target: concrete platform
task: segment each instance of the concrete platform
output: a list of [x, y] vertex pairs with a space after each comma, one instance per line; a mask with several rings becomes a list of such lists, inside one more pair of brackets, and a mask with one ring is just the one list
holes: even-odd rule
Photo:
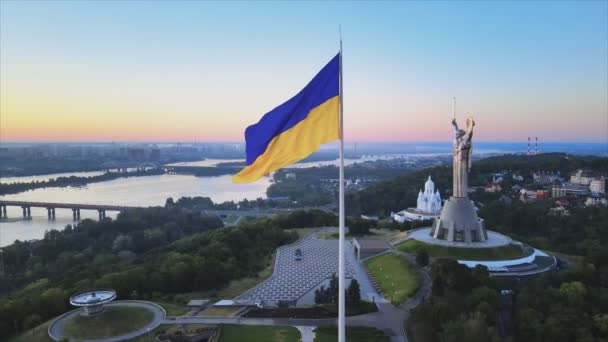
[[409, 233], [407, 237], [426, 243], [448, 247], [471, 248], [490, 248], [504, 246], [511, 244], [513, 240], [507, 236], [491, 231], [487, 230], [488, 238], [486, 241], [465, 243], [466, 242], [454, 242], [443, 240], [435, 239], [430, 235], [431, 231], [431, 227], [426, 227], [415, 230]]

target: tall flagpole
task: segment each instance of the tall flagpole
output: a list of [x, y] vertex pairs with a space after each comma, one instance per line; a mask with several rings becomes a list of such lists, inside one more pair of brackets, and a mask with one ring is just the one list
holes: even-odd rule
[[341, 27], [339, 29], [340, 35], [339, 80], [339, 101], [340, 105], [339, 118], [339, 160], [339, 234], [339, 302], [338, 309], [339, 313], [338, 318], [338, 342], [345, 342], [345, 270], [344, 250], [345, 228], [344, 190], [344, 141], [343, 118], [343, 91], [342, 50], [342, 44]]

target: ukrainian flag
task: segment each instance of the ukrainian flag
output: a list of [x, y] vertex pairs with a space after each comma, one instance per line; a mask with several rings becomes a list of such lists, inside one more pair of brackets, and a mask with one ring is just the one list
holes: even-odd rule
[[246, 159], [247, 167], [233, 177], [233, 183], [246, 183], [256, 181], [264, 175], [302, 160], [318, 149], [322, 144], [339, 139], [339, 89], [340, 55], [338, 54], [310, 81], [308, 85], [292, 98], [263, 116], [259, 122], [248, 127], [245, 132], [246, 148]]

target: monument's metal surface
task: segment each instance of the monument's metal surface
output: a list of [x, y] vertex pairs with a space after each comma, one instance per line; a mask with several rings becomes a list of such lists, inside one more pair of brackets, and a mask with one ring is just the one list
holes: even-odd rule
[[473, 117], [468, 117], [466, 123], [466, 130], [459, 129], [455, 117], [452, 121], [455, 136], [453, 144], [453, 194], [445, 203], [439, 218], [434, 221], [431, 231], [432, 238], [456, 242], [463, 242], [470, 243], [486, 241], [488, 239], [482, 219], [478, 218], [474, 205], [468, 198], [467, 192], [468, 186], [468, 176], [471, 166], [472, 143], [473, 131], [475, 124]]

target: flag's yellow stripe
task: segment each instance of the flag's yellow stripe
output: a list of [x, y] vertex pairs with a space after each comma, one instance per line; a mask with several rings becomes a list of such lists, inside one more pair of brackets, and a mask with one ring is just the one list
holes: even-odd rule
[[335, 96], [310, 111], [306, 118], [293, 127], [272, 139], [264, 153], [259, 156], [255, 161], [233, 177], [233, 182], [238, 183], [246, 183], [255, 181], [266, 174], [299, 161], [305, 158], [318, 149], [320, 145], [338, 139], [339, 137], [339, 96]]

